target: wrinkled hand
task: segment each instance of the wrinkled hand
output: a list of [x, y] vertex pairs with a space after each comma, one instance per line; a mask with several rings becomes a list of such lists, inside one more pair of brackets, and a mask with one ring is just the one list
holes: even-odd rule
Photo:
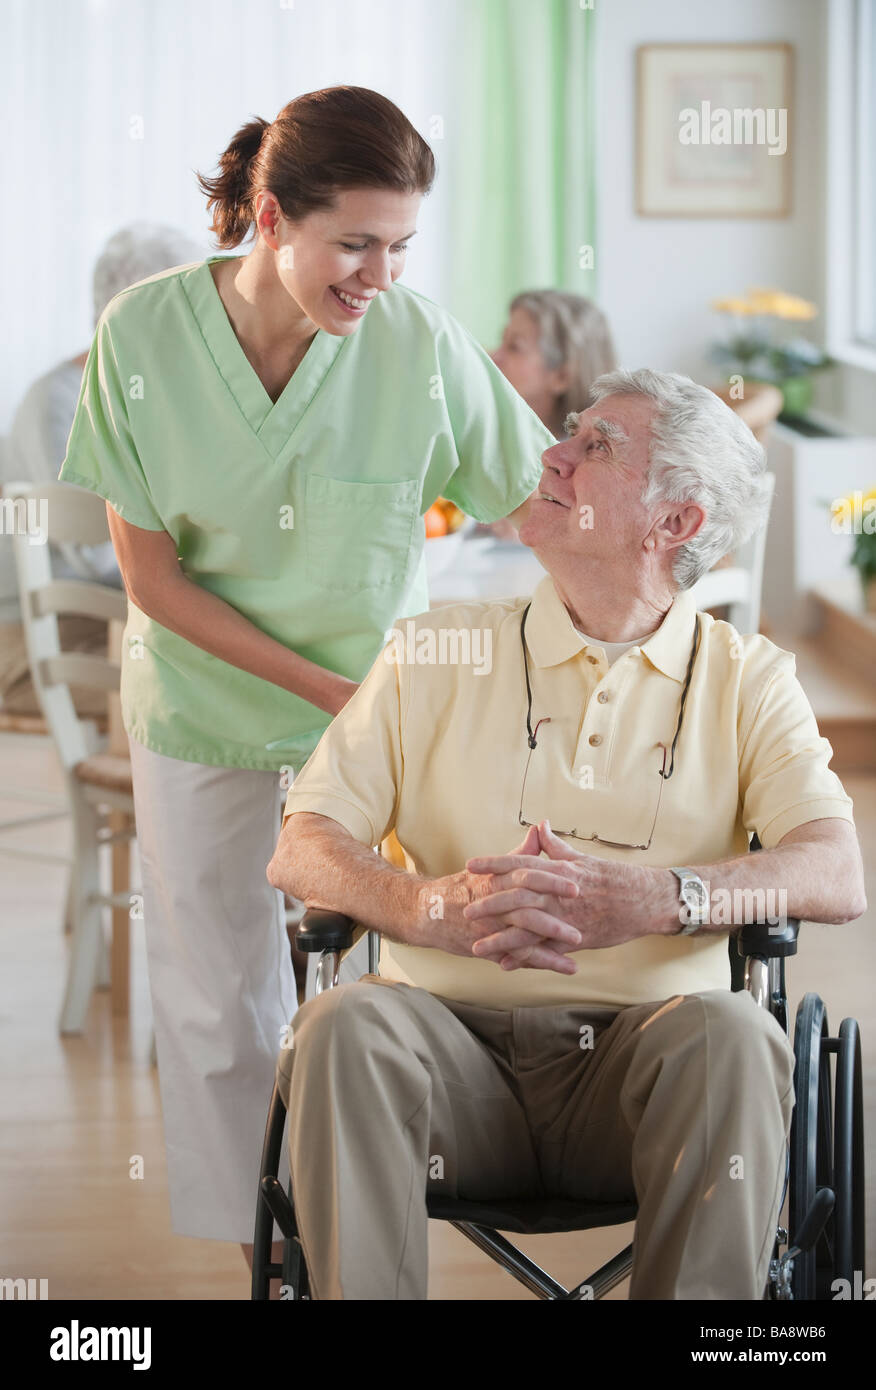
[[[521, 894], [540, 909], [538, 920], [529, 931], [534, 943], [526, 965], [574, 975], [577, 968], [564, 952], [581, 947], [581, 933], [555, 910], [556, 905], [575, 898], [579, 891], [568, 865], [539, 859], [539, 839], [536, 827], [530, 827], [522, 843], [507, 855], [500, 857], [504, 869], [496, 873], [486, 870], [471, 871], [469, 867], [455, 874], [428, 880], [419, 893], [418, 912], [419, 931], [411, 944], [423, 944], [458, 955], [483, 954], [475, 947], [487, 932], [495, 932], [495, 920], [492, 916], [485, 921], [470, 917], [471, 910], [490, 899], [490, 895]], [[537, 943], [552, 942], [556, 949], [548, 950]]]
[[[478, 857], [467, 860], [466, 870], [490, 877], [492, 887], [463, 911], [466, 918], [481, 925], [483, 934], [471, 951], [477, 956], [497, 961], [503, 969], [530, 968], [558, 968], [550, 959], [574, 950], [604, 948], [645, 935], [658, 886], [652, 870], [634, 867], [622, 862], [602, 860], [570, 846], [553, 833], [545, 820], [529, 831], [537, 837], [536, 857], [543, 852], [552, 862], [552, 868], [577, 886], [578, 894], [552, 898], [531, 892], [513, 876], [545, 860], [527, 858], [534, 850], [527, 849], [515, 856]], [[579, 942], [575, 945], [556, 933], [546, 940], [545, 924], [564, 923], [577, 929]], [[573, 974], [577, 968], [570, 960], [562, 973]]]

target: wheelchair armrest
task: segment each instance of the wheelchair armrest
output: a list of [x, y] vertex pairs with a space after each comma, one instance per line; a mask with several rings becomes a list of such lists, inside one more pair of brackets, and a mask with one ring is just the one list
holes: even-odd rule
[[[797, 939], [800, 925], [799, 919], [787, 918], [779, 931], [777, 922], [774, 927], [768, 923], [755, 923], [743, 925], [737, 932], [737, 951], [741, 957], [760, 956], [766, 959], [789, 956], [797, 953]], [[763, 848], [756, 832], [752, 834], [749, 846], [749, 852], [758, 852]]]
[[347, 950], [352, 944], [356, 924], [353, 918], [333, 910], [314, 908], [309, 908], [305, 912], [296, 932], [296, 943], [304, 953]]
[[766, 959], [790, 956], [797, 953], [797, 941], [800, 923], [798, 919], [788, 918], [783, 924], [755, 923], [744, 925], [738, 929], [736, 940], [738, 954], [743, 957], [760, 956]]

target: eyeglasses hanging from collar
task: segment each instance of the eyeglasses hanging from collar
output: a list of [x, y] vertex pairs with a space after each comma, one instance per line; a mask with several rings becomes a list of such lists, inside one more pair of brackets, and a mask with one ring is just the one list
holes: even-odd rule
[[[694, 635], [685, 679], [681, 697], [675, 733], [669, 748], [661, 742], [656, 745], [662, 750], [662, 763], [658, 773], [660, 779], [656, 806], [650, 832], [645, 844], [632, 844], [604, 839], [597, 833], [583, 834], [576, 830], [562, 830], [554, 827], [554, 834], [584, 841], [596, 842], [612, 847], [643, 851], [650, 848], [658, 818], [664, 782], [672, 776], [675, 769], [675, 754], [683, 722], [684, 713], [699, 641], [700, 620], [698, 613], [695, 617]], [[537, 734], [542, 724], [551, 722], [551, 716], [541, 717], [532, 729], [532, 693], [525, 636], [525, 624], [532, 603], [528, 603], [523, 612], [520, 629], [527, 694], [527, 713], [526, 722], [529, 751], [524, 771], [518, 816], [520, 826], [527, 827], [537, 823], [524, 819], [523, 810], [526, 782], [533, 751], [537, 748]], [[670, 766], [667, 771], [667, 758]]]

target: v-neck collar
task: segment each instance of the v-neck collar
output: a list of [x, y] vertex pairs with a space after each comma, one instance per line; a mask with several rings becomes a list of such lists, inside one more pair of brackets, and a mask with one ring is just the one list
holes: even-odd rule
[[182, 277], [182, 284], [193, 313], [218, 372], [245, 419], [272, 459], [277, 457], [306, 411], [346, 339], [318, 329], [305, 354], [277, 401], [273, 402], [238, 340], [210, 270], [210, 265], [220, 260], [244, 258], [213, 256], [200, 263], [190, 275]]

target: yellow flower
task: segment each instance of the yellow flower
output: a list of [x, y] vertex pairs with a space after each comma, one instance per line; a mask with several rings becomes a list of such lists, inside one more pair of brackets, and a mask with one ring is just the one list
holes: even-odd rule
[[778, 297], [778, 304], [774, 311], [778, 317], [787, 320], [810, 320], [817, 316], [817, 309], [815, 305], [797, 296], [783, 294]]
[[[853, 493], [847, 496], [835, 499], [831, 504], [831, 513], [835, 514], [844, 512], [854, 515], [859, 494]], [[876, 488], [875, 486], [861, 496], [861, 508], [869, 501], [876, 501]]]
[[778, 317], [787, 320], [806, 320], [814, 318], [817, 314], [816, 306], [803, 299], [780, 290], [773, 290], [760, 287], [751, 287], [748, 291], [748, 300], [751, 307], [750, 312]]
[[752, 307], [752, 312], [762, 315], [775, 315], [782, 297], [780, 291], [766, 290], [749, 290], [748, 294], [749, 302]]
[[755, 311], [746, 300], [739, 298], [727, 298], [713, 301], [711, 307], [718, 312], [723, 312], [745, 316], [753, 314]]

